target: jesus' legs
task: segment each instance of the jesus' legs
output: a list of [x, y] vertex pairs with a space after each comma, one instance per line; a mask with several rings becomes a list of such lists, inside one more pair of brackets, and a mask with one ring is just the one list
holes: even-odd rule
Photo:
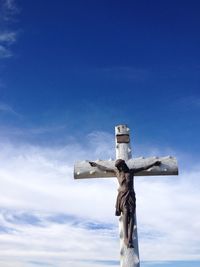
[[124, 241], [125, 245], [129, 246], [128, 245], [129, 242], [128, 237], [128, 230], [129, 226], [128, 228], [129, 224], [128, 219], [129, 219], [128, 217], [128, 213], [127, 209], [124, 209], [123, 214], [123, 221], [124, 235]]
[[133, 234], [134, 220], [134, 215], [131, 211], [129, 214], [128, 232], [128, 247], [134, 247], [133, 244], [132, 236]]

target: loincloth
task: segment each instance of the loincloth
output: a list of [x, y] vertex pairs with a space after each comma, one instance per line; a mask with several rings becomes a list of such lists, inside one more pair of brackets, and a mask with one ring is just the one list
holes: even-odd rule
[[135, 211], [136, 203], [135, 192], [132, 190], [127, 190], [125, 191], [119, 191], [118, 194], [116, 204], [116, 210], [115, 214], [116, 216], [120, 216], [125, 210], [131, 213], [134, 213]]

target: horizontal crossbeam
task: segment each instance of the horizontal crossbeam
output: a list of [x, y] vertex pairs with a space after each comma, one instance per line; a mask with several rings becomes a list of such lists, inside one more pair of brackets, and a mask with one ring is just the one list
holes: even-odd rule
[[[146, 176], [167, 175], [178, 175], [178, 167], [176, 158], [169, 156], [165, 157], [154, 157], [142, 158], [144, 157], [130, 159], [126, 162], [129, 168], [131, 169], [144, 167], [154, 163], [156, 161], [161, 161], [161, 165], [159, 166], [155, 166], [147, 170], [144, 170], [139, 172], [134, 175], [137, 176]], [[74, 178], [76, 179], [97, 178], [112, 177], [114, 176], [113, 172], [107, 171], [103, 171], [96, 167], [92, 167], [89, 163], [89, 161], [83, 161], [75, 163], [74, 172]], [[110, 169], [115, 169], [115, 161], [113, 160], [109, 160], [105, 161], [101, 160], [97, 160], [96, 163]]]

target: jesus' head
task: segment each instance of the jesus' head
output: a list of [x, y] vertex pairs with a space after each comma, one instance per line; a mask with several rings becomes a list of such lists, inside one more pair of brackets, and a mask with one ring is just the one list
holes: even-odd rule
[[115, 161], [115, 167], [120, 171], [125, 171], [123, 172], [129, 171], [129, 169], [127, 165], [124, 160], [120, 159], [119, 159]]

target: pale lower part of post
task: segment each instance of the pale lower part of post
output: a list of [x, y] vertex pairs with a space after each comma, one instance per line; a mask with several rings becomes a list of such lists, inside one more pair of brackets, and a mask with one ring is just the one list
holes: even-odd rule
[[120, 267], [140, 267], [139, 255], [138, 242], [137, 229], [136, 214], [134, 220], [135, 221], [133, 235], [133, 240], [134, 248], [127, 248], [125, 244], [124, 243], [124, 238], [123, 221], [122, 216], [120, 216], [119, 221], [119, 226], [120, 244]]

